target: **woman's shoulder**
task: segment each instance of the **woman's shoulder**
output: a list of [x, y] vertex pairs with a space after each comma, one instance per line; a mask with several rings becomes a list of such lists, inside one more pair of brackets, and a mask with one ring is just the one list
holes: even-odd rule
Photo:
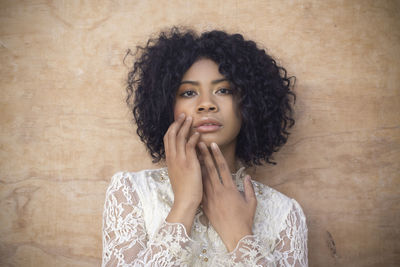
[[298, 202], [295, 199], [291, 198], [275, 189], [269, 186], [256, 181], [253, 181], [255, 192], [260, 210], [264, 213], [265, 216], [285, 219], [290, 212], [294, 211], [304, 218], [304, 215], [302, 209]]
[[114, 174], [111, 179], [109, 187], [117, 186], [117, 187], [122, 185], [130, 187], [143, 186], [147, 186], [151, 184], [158, 183], [164, 183], [169, 181], [168, 175], [167, 168], [160, 168], [156, 169], [146, 169], [132, 172], [128, 171], [119, 171]]

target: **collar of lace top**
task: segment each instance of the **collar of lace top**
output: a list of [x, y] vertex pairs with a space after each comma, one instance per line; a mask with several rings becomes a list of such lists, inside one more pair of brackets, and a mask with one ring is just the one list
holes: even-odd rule
[[[232, 173], [232, 178], [237, 182], [241, 180], [245, 177], [246, 173], [245, 172], [245, 167], [240, 167], [238, 171], [236, 173]], [[159, 177], [161, 181], [163, 181], [167, 180], [169, 176], [168, 175], [168, 169], [167, 167], [160, 169], [160, 177]]]
[[246, 175], [245, 171], [245, 167], [241, 167], [236, 173], [232, 173], [232, 176], [235, 181], [242, 180], [245, 176]]

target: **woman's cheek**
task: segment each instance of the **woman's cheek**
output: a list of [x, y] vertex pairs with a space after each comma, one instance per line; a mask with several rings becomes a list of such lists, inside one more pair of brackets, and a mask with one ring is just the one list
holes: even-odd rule
[[179, 115], [184, 112], [181, 111], [176, 109], [174, 111], [174, 120], [177, 120]]
[[177, 120], [178, 116], [182, 113], [181, 110], [178, 105], [175, 105], [174, 108], [174, 120]]
[[186, 117], [187, 116], [191, 115], [188, 109], [183, 105], [178, 102], [178, 103], [175, 104], [174, 111], [174, 120], [176, 120], [180, 114], [184, 113]]

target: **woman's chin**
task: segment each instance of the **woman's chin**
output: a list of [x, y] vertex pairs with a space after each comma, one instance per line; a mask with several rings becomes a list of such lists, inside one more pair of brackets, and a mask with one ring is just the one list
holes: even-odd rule
[[207, 147], [209, 147], [212, 145], [210, 144], [214, 142], [218, 144], [215, 139], [203, 136], [201, 136], [199, 142], [201, 142], [205, 143]]

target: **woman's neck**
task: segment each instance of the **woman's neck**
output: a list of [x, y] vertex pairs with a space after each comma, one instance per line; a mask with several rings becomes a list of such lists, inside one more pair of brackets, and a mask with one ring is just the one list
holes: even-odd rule
[[[219, 147], [228, 165], [229, 169], [231, 173], [236, 173], [238, 169], [236, 158], [236, 144], [229, 146], [223, 146]], [[204, 165], [201, 153], [198, 150], [197, 152], [197, 156], [203, 166], [203, 163]], [[212, 152], [210, 148], [209, 147], [209, 151], [212, 155]]]
[[231, 145], [231, 146], [224, 147], [220, 147], [221, 151], [224, 156], [227, 163], [231, 172], [232, 173], [236, 173], [237, 169], [236, 162], [236, 155], [235, 151], [236, 147], [235, 145]]

